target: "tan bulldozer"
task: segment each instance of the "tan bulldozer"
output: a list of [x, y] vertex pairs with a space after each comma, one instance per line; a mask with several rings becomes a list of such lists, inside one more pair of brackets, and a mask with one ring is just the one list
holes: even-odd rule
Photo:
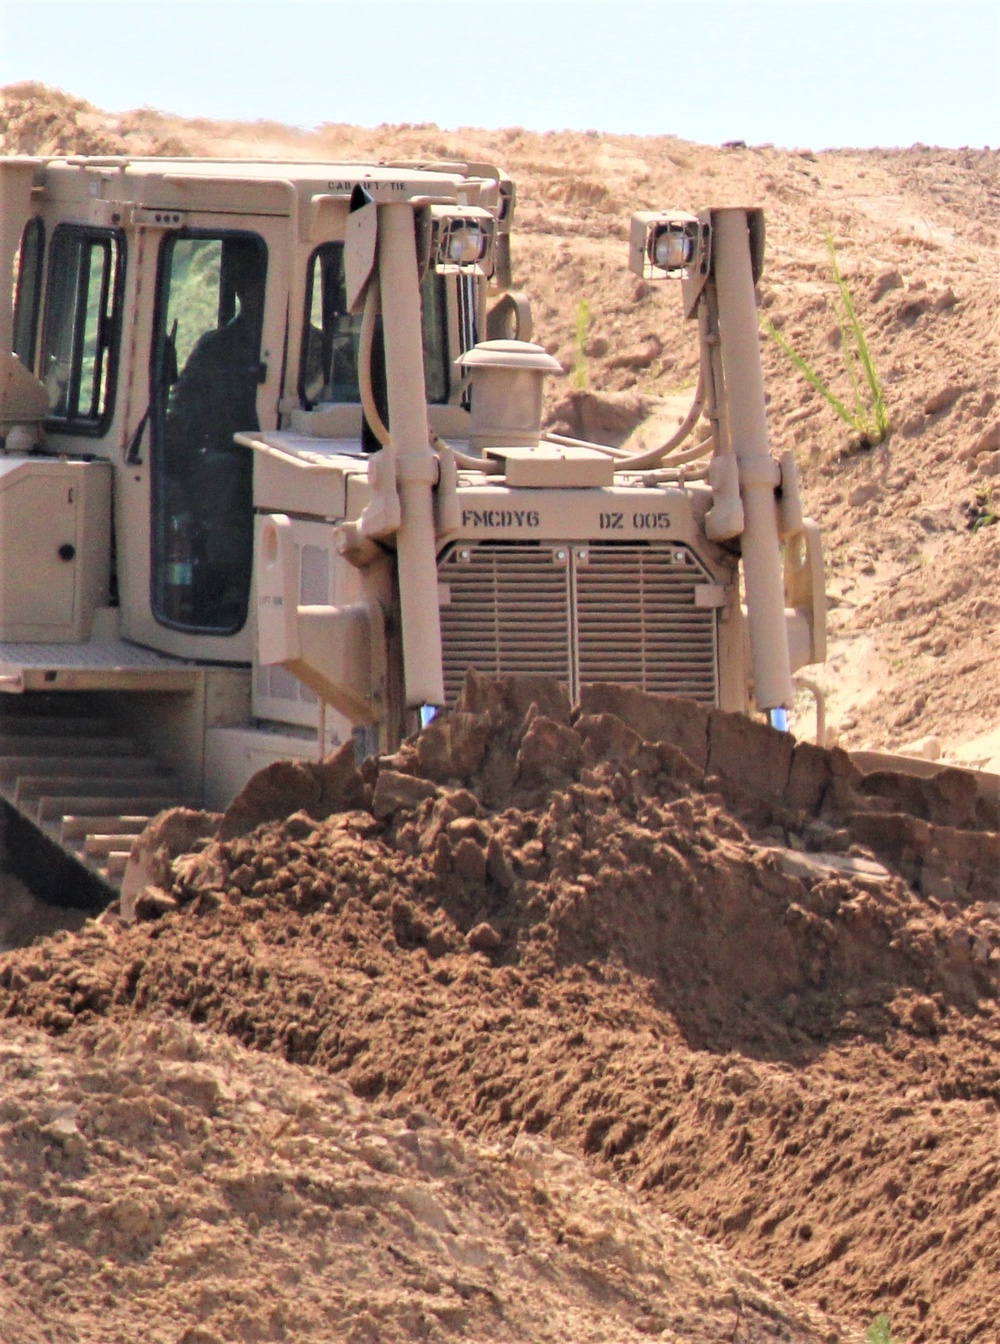
[[824, 659], [825, 610], [820, 529], [802, 514], [793, 457], [770, 454], [754, 300], [764, 252], [763, 213], [749, 208], [636, 214], [628, 264], [645, 279], [674, 278], [699, 342], [701, 376], [688, 414], [668, 442], [639, 455], [542, 431], [543, 383], [560, 365], [531, 339], [530, 306], [512, 283], [513, 183], [494, 166], [476, 163], [295, 164], [114, 158], [0, 160], [0, 787], [5, 803], [6, 865], [45, 897], [72, 889], [77, 904], [99, 904], [120, 878], [133, 837], [151, 815], [174, 803], [221, 809], [260, 767], [281, 758], [315, 758], [352, 739], [361, 753], [385, 752], [456, 698], [467, 670], [555, 677], [575, 697], [587, 682], [629, 686], [786, 722], [796, 670]]

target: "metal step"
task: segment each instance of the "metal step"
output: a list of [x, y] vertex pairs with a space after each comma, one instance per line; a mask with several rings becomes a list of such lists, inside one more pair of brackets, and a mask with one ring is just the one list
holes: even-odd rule
[[87, 862], [105, 861], [111, 853], [123, 853], [127, 856], [131, 851], [132, 843], [135, 837], [131, 835], [96, 833], [89, 833], [84, 837], [82, 849], [80, 851]]
[[63, 847], [99, 876], [112, 887], [119, 887], [130, 856], [134, 841], [149, 822], [150, 815], [133, 815], [126, 817], [102, 817], [68, 816], [54, 822], [44, 822], [45, 829], [51, 833], [58, 827], [57, 835]]
[[108, 855], [105, 865], [97, 870], [101, 876], [113, 886], [120, 887], [129, 858], [129, 852], [114, 852]]
[[150, 815], [129, 814], [118, 816], [86, 816], [66, 815], [61, 818], [57, 838], [66, 846], [85, 841], [88, 836], [92, 834], [126, 836], [138, 836], [150, 820]]
[[131, 842], [133, 837], [112, 836], [87, 836], [81, 860], [104, 880], [116, 887], [120, 885], [131, 854]]
[[149, 797], [169, 796], [179, 791], [176, 781], [164, 772], [144, 772], [141, 776], [131, 777], [104, 774], [96, 775], [58, 774], [34, 775], [18, 775], [13, 800], [16, 806], [30, 809], [38, 798], [45, 796], [100, 796], [106, 798], [128, 798], [137, 792]]
[[40, 865], [45, 883], [53, 861], [37, 859], [32, 834], [38, 834], [38, 856], [52, 843], [71, 861], [66, 873], [80, 872], [88, 909], [100, 887], [95, 878], [113, 890], [120, 885], [134, 841], [154, 815], [168, 808], [191, 803], [184, 788], [173, 772], [143, 752], [114, 719], [102, 712], [91, 712], [94, 702], [81, 695], [71, 700], [54, 697], [29, 700], [0, 697], [0, 801], [20, 816], [18, 863], [31, 870]]
[[112, 812], [115, 803], [127, 802], [131, 808], [138, 808], [152, 815], [174, 806], [191, 806], [187, 799], [179, 798], [176, 792], [167, 790], [155, 795], [145, 790], [141, 796], [128, 796], [120, 794], [106, 794], [92, 797], [69, 794], [38, 797], [34, 808], [30, 811], [22, 805], [21, 809], [34, 821], [55, 821], [70, 813], [80, 817], [90, 815], [101, 818]]
[[37, 755], [0, 755], [0, 779], [4, 780], [45, 776], [80, 777], [118, 775], [131, 777], [164, 773], [159, 764], [153, 758], [114, 753], [107, 755]]
[[159, 808], [150, 813], [115, 816], [91, 816], [71, 814], [39, 822], [39, 826], [82, 864], [94, 872], [111, 887], [118, 887], [128, 861], [133, 843]]

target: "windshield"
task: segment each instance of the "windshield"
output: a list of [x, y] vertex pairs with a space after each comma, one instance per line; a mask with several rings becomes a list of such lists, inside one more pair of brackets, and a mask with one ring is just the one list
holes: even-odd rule
[[[324, 402], [360, 403], [357, 361], [361, 316], [347, 311], [344, 271], [344, 244], [327, 242], [315, 250], [310, 261], [307, 280], [305, 317], [298, 394], [307, 409]], [[426, 399], [431, 404], [447, 403], [451, 389], [448, 337], [446, 278], [429, 270], [422, 283], [423, 341]], [[384, 386], [384, 351], [380, 318], [378, 318], [373, 346], [372, 382], [377, 402], [382, 400], [379, 393]]]

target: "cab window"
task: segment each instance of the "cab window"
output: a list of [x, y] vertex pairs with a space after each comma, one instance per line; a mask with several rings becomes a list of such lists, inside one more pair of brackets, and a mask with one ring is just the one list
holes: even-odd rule
[[423, 282], [421, 291], [422, 305], [423, 353], [426, 394], [427, 403], [442, 404], [448, 401], [450, 390], [448, 347], [447, 294], [445, 277], [428, 270]]
[[40, 375], [49, 395], [49, 427], [57, 432], [103, 435], [112, 415], [120, 315], [124, 249], [120, 237], [111, 231], [60, 224], [53, 233], [49, 258]]
[[234, 442], [234, 434], [259, 428], [256, 405], [258, 387], [264, 376], [260, 355], [267, 262], [266, 246], [260, 237], [249, 232], [182, 232], [164, 237], [160, 252], [151, 372], [152, 612], [162, 624], [189, 632], [229, 636], [242, 628], [247, 618], [252, 558], [252, 463], [250, 450]]
[[[310, 260], [307, 276], [306, 304], [298, 394], [306, 409], [322, 402], [360, 402], [357, 360], [362, 316], [347, 312], [342, 243], [326, 243], [317, 248]], [[429, 270], [422, 283], [423, 339], [426, 399], [431, 404], [447, 403], [450, 391], [450, 375], [445, 278]], [[373, 347], [372, 387], [378, 402], [384, 384], [384, 350], [379, 317]]]
[[37, 216], [28, 222], [23, 232], [18, 256], [15, 295], [13, 350], [27, 369], [33, 370], [36, 351], [36, 338], [41, 296], [42, 269], [44, 257], [44, 223]]

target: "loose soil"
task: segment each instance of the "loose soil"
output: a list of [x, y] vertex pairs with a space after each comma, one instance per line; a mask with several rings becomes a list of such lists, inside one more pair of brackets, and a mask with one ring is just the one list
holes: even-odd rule
[[[607, 687], [593, 687], [573, 712], [553, 683], [469, 678], [460, 705], [391, 757], [355, 768], [349, 746], [321, 765], [275, 765], [257, 776], [221, 819], [167, 813], [149, 829], [134, 864], [147, 879], [132, 899], [133, 925], [113, 912], [78, 933], [66, 932], [0, 960], [0, 1013], [51, 1032], [85, 1058], [112, 1028], [110, 1053], [129, 1051], [141, 1024], [179, 1018], [308, 1070], [304, 1089], [328, 1073], [405, 1123], [412, 1107], [506, 1155], [537, 1135], [620, 1181], [648, 1209], [670, 1214], [831, 1319], [822, 1324], [726, 1287], [730, 1339], [842, 1339], [885, 1307], [912, 1344], [994, 1340], [997, 1285], [1000, 921], [992, 875], [1000, 858], [1000, 800], [977, 793], [973, 776], [951, 770], [929, 781], [857, 772], [844, 752], [817, 749], [735, 716]], [[160, 1178], [146, 1188], [150, 1231], [118, 1245], [162, 1312], [173, 1299], [163, 1266], [195, 1233]], [[640, 1301], [609, 1298], [602, 1308], [617, 1340], [633, 1309], [660, 1337], [726, 1339], [721, 1324], [666, 1315], [666, 1297], [652, 1287]], [[14, 1181], [7, 1187], [9, 1246], [30, 1205], [46, 1228], [11, 1263], [19, 1301], [48, 1301], [24, 1283], [42, 1241], [66, 1242], [58, 1215]], [[509, 1315], [503, 1283], [479, 1316], [460, 1315], [457, 1337], [547, 1338]], [[88, 1112], [73, 1176], [54, 1163], [50, 1189], [98, 1217], [74, 1182], [95, 1171], [98, 1105]], [[94, 1293], [100, 1239], [75, 1229], [81, 1290]], [[242, 1152], [237, 1140], [212, 1162], [212, 1181], [226, 1183]], [[208, 830], [197, 851], [171, 856], [175, 837]], [[284, 1319], [259, 1338], [313, 1338]], [[300, 1184], [312, 1179], [305, 1154], [323, 1145], [306, 1124]], [[423, 1338], [406, 1313], [391, 1321], [400, 1338]], [[3, 1134], [16, 1153], [22, 1122], [15, 1112]], [[432, 1312], [434, 1337], [447, 1338], [453, 1324]], [[279, 1211], [273, 1234], [295, 1236]], [[554, 1337], [577, 1338], [569, 1316]]]
[[[876, 1312], [887, 1312], [896, 1344], [995, 1344], [1000, 1257], [995, 1236], [1000, 1168], [1000, 845], [995, 797], [953, 770], [924, 781], [858, 773], [843, 753], [792, 745], [758, 725], [595, 689], [573, 715], [553, 687], [470, 683], [465, 705], [398, 754], [357, 774], [347, 757], [265, 773], [223, 819], [168, 815], [145, 838], [132, 870], [131, 923], [112, 915], [0, 958], [0, 1341], [132, 1341], [138, 1328], [157, 1344], [273, 1340], [858, 1340]], [[0, 90], [0, 147], [4, 152], [185, 153], [286, 158], [472, 158], [501, 163], [519, 183], [514, 272], [534, 303], [537, 337], [571, 369], [580, 297], [589, 302], [584, 390], [550, 389], [549, 424], [574, 434], [650, 447], [674, 427], [694, 383], [697, 347], [673, 286], [648, 285], [624, 269], [628, 217], [633, 209], [760, 203], [769, 229], [761, 302], [768, 317], [844, 396], [825, 236], [831, 234], [884, 384], [892, 432], [876, 449], [860, 444], [767, 341], [763, 348], [773, 449], [796, 451], [806, 505], [825, 529], [832, 652], [822, 672], [834, 738], [845, 746], [906, 747], [1000, 769], [1000, 721], [994, 668], [1000, 655], [1000, 420], [997, 407], [999, 153], [986, 150], [795, 150], [699, 147], [673, 138], [331, 125], [303, 134], [278, 126], [183, 122], [152, 110], [112, 116], [37, 84]], [[22, 941], [40, 915], [20, 890], [6, 904], [0, 940]]]
[[739, 1327], [745, 1340], [789, 1339], [809, 1344], [832, 1337], [821, 1313], [805, 1310], [714, 1247], [538, 1136], [522, 1135], [514, 1143], [485, 1144], [461, 1137], [412, 1104], [373, 1107], [321, 1072], [254, 1054], [212, 1031], [170, 1020], [130, 1027], [105, 1025], [59, 1040], [7, 1023], [0, 1045], [4, 1269], [0, 1278], [0, 1338], [7, 1344], [132, 1344], [138, 1333], [155, 1344], [220, 1344], [224, 1341], [350, 1341], [355, 1344], [418, 1340], [640, 1341], [654, 1337], [712, 1344]]

